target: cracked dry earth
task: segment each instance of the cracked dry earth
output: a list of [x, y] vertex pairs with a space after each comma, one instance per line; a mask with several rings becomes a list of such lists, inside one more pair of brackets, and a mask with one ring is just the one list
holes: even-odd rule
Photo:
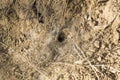
[[120, 80], [120, 0], [0, 0], [0, 80]]

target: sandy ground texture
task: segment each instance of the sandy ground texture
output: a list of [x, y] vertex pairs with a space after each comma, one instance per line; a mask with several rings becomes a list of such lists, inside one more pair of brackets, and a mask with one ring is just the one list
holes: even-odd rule
[[120, 80], [120, 0], [0, 0], [0, 80]]

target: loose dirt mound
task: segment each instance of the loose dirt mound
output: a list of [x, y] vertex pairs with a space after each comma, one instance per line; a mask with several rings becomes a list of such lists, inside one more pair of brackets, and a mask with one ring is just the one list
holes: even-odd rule
[[1, 0], [0, 3], [0, 80], [120, 80], [120, 0]]

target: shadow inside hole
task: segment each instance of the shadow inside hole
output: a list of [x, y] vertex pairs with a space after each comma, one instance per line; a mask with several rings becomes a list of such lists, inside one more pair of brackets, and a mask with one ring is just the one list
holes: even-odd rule
[[57, 38], [58, 42], [64, 42], [66, 37], [65, 38], [65, 33], [63, 32], [61, 32], [59, 33]]
[[39, 23], [44, 23], [44, 18], [42, 14], [43, 13], [40, 13], [37, 9], [36, 5], [36, 1], [35, 1], [32, 7], [32, 9], [34, 13], [37, 18]]

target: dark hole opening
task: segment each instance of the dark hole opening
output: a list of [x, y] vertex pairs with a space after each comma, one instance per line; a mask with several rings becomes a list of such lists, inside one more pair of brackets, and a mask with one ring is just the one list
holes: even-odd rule
[[60, 32], [57, 38], [57, 39], [59, 42], [63, 42], [65, 39], [65, 34], [62, 32]]
[[67, 3], [69, 4], [74, 0], [67, 0]]
[[39, 23], [44, 23], [44, 20], [42, 14], [39, 12], [38, 11], [36, 5], [36, 1], [35, 1], [32, 7], [32, 9], [34, 13], [38, 19]]
[[43, 17], [41, 13], [38, 13], [37, 15], [39, 23], [44, 23], [44, 21]]
[[98, 21], [95, 21], [94, 25], [97, 26], [98, 25]]

